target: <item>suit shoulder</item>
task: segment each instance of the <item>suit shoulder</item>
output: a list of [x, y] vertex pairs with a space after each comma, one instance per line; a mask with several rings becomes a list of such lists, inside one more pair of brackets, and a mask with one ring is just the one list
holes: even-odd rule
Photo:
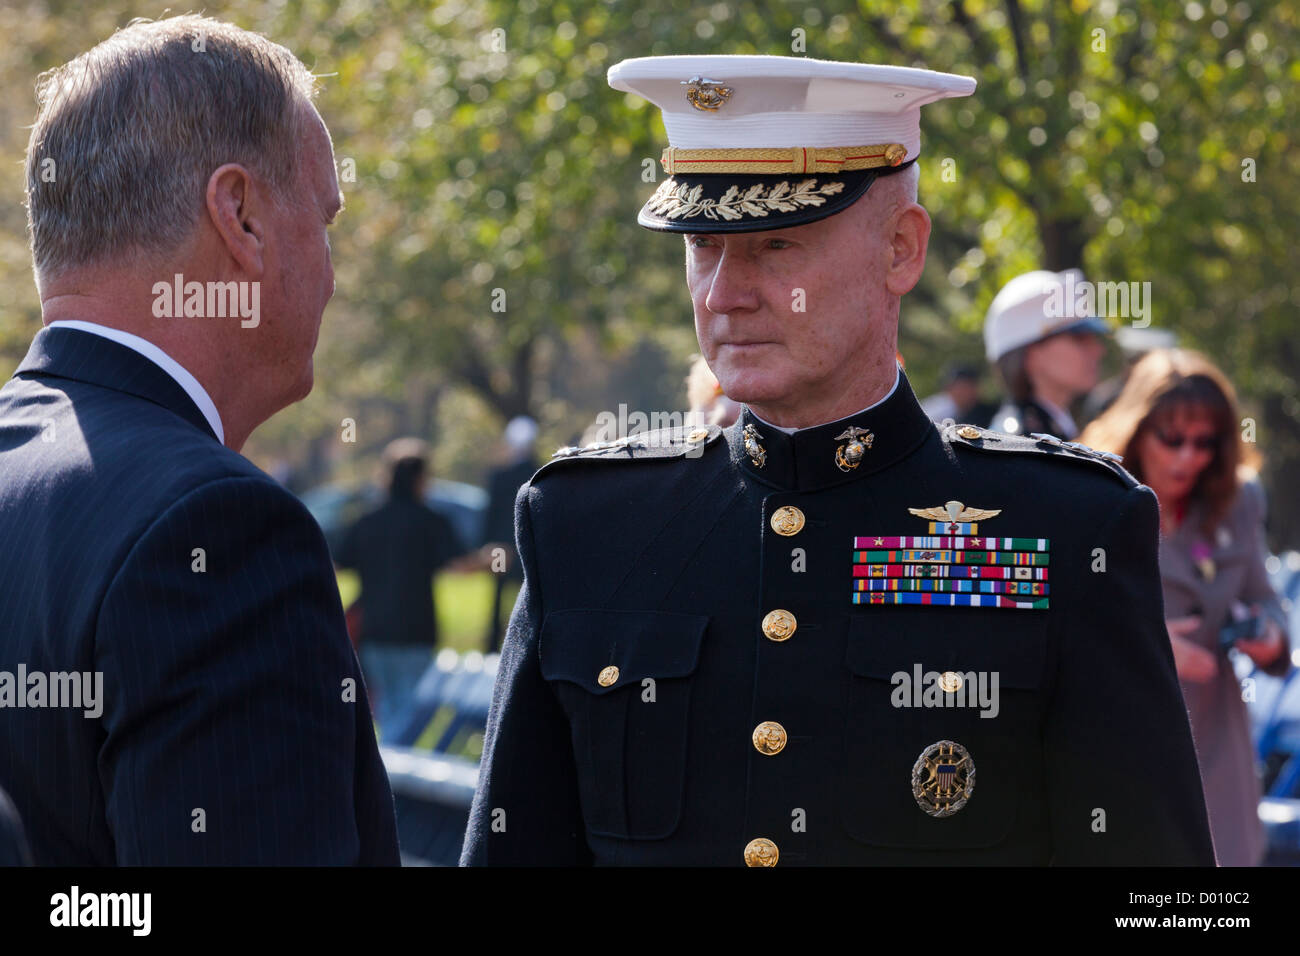
[[[160, 490], [165, 489], [162, 500], [179, 501], [196, 493], [204, 496], [253, 495], [259, 500], [308, 511], [297, 496], [246, 458], [191, 428], [177, 433], [178, 442], [166, 456], [166, 470], [170, 480], [157, 483]], [[188, 456], [180, 455], [182, 449], [188, 451]]]
[[251, 464], [247, 470], [210, 473], [189, 482], [187, 487], [178, 487], [176, 496], [161, 508], [159, 517], [184, 512], [198, 519], [214, 522], [224, 527], [239, 526], [251, 534], [262, 534], [267, 520], [289, 520], [296, 523], [307, 522], [314, 528], [318, 527], [307, 506], [296, 495]]
[[699, 425], [666, 428], [608, 441], [591, 443], [585, 446], [568, 446], [558, 449], [552, 456], [533, 476], [530, 483], [534, 485], [546, 477], [572, 469], [580, 462], [618, 462], [624, 465], [658, 463], [673, 461], [691, 462], [701, 460], [724, 445], [718, 444], [724, 432], [718, 425]]
[[1097, 450], [1077, 442], [1067, 442], [1048, 434], [1012, 435], [966, 424], [946, 422], [942, 429], [943, 440], [961, 455], [1017, 455], [1041, 461], [1050, 459], [1069, 462], [1071, 466], [1088, 469], [1092, 474], [1107, 476], [1126, 491], [1140, 486], [1140, 482], [1122, 466], [1122, 456]]

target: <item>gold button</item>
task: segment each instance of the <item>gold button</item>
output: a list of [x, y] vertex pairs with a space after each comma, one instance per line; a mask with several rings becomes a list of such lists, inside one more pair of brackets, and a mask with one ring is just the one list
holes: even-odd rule
[[761, 753], [767, 755], [775, 755], [785, 748], [787, 740], [787, 733], [782, 725], [774, 721], [764, 721], [757, 726], [753, 732], [752, 739], [755, 748]]
[[749, 867], [772, 867], [776, 865], [779, 857], [778, 848], [774, 842], [765, 838], [756, 838], [747, 844], [744, 851], [745, 864]]
[[686, 439], [688, 443], [697, 443], [706, 439], [709, 435], [707, 428], [696, 428], [689, 433]]
[[597, 680], [600, 685], [607, 688], [617, 682], [620, 672], [617, 666], [611, 665], [602, 669], [599, 674]]
[[948, 693], [954, 693], [962, 687], [963, 679], [960, 674], [952, 671], [946, 671], [940, 677], [939, 684], [942, 690]]
[[979, 430], [975, 427], [970, 425], [963, 425], [957, 430], [957, 434], [961, 437], [969, 440], [979, 438], [981, 434]]
[[797, 622], [794, 614], [782, 609], [775, 609], [767, 614], [762, 621], [762, 629], [765, 636], [774, 641], [785, 641], [793, 635], [797, 627]]
[[801, 531], [805, 524], [805, 515], [799, 508], [792, 506], [783, 506], [775, 510], [770, 520], [771, 528], [778, 534], [784, 536], [792, 536]]

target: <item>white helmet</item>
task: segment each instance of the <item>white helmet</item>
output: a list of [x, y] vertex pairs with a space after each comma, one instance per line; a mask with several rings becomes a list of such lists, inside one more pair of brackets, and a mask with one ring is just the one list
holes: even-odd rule
[[1010, 280], [993, 299], [986, 316], [984, 331], [987, 358], [993, 363], [1009, 352], [1061, 332], [1074, 331], [1089, 331], [1108, 336], [1110, 329], [1106, 322], [1094, 315], [1079, 315], [1074, 308], [1076, 287], [1084, 280], [1081, 270], [1071, 269], [1058, 273], [1041, 270], [1025, 273]]

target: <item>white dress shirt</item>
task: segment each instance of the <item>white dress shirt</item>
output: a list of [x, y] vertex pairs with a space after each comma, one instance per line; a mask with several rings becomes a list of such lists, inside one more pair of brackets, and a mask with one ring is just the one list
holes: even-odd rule
[[49, 328], [73, 328], [103, 337], [129, 348], [153, 362], [166, 372], [179, 384], [205, 417], [219, 441], [224, 445], [224, 431], [218, 410], [207, 392], [193, 375], [156, 345], [138, 336], [113, 328], [80, 320], [60, 320], [49, 323]]

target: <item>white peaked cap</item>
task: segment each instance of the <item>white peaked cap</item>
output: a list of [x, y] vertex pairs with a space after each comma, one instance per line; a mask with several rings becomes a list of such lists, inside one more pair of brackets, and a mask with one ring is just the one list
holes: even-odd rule
[[[969, 96], [975, 91], [976, 81], [970, 77], [913, 68], [765, 55], [684, 55], [627, 59], [610, 68], [607, 79], [612, 88], [641, 96], [661, 109], [671, 147], [690, 149], [833, 147], [896, 143], [906, 147], [908, 161], [920, 154], [920, 108], [943, 98]], [[686, 97], [686, 83], [695, 78], [714, 81], [733, 91], [717, 110], [700, 110]]]

